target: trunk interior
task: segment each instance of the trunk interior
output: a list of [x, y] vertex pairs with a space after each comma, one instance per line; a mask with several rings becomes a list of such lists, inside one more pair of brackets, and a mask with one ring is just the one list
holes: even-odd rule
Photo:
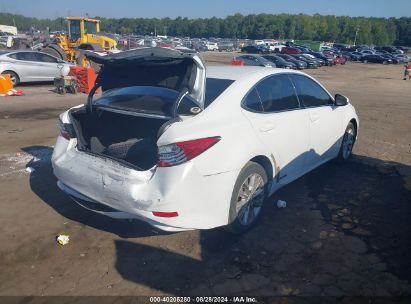
[[82, 151], [103, 155], [125, 162], [140, 170], [147, 170], [153, 167], [158, 161], [157, 142], [158, 132], [162, 125], [170, 119], [140, 117], [126, 114], [122, 114], [99, 108], [90, 113], [83, 109], [78, 110], [71, 113], [72, 120], [74, 125], [78, 141], [78, 149]]

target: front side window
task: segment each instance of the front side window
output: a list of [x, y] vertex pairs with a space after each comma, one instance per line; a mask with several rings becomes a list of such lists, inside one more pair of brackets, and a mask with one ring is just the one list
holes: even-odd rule
[[53, 63], [57, 63], [58, 59], [51, 56], [41, 53], [37, 53], [36, 56], [38, 61], [42, 62]]
[[268, 113], [286, 111], [298, 109], [300, 108], [299, 102], [296, 96], [295, 91], [289, 79], [288, 75], [284, 74], [280, 74], [264, 79], [248, 92], [243, 102], [243, 106], [247, 109], [256, 112], [263, 112]]
[[276, 112], [292, 110], [299, 108], [299, 103], [297, 98], [293, 87], [287, 75], [283, 74], [279, 75], [276, 75], [264, 80], [257, 85], [257, 89], [263, 108], [264, 112]]
[[334, 104], [329, 94], [319, 85], [314, 81], [306, 76], [300, 75], [292, 75], [291, 78], [297, 90], [298, 97], [305, 107], [317, 107], [330, 105]]

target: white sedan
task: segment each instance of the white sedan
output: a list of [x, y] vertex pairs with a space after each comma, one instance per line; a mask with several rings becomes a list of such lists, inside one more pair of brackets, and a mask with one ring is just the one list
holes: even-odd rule
[[196, 54], [185, 54], [174, 50], [149, 48], [125, 52], [93, 59], [103, 65], [98, 82], [104, 93], [93, 102], [91, 94], [86, 104], [71, 109], [60, 116], [60, 131], [52, 158], [52, 162], [59, 188], [71, 196], [77, 203], [90, 210], [116, 218], [139, 218], [162, 230], [177, 231], [192, 229], [208, 229], [224, 225], [236, 233], [246, 231], [255, 223], [260, 214], [263, 202], [275, 191], [329, 160], [336, 159], [343, 161], [350, 157], [357, 135], [359, 123], [355, 110], [346, 97], [339, 95], [333, 96], [313, 78], [300, 72], [272, 68], [223, 66], [206, 68]]
[[0, 74], [9, 74], [14, 86], [24, 82], [38, 82], [53, 81], [55, 77], [64, 76], [68, 74], [70, 70], [71, 63], [63, 61], [62, 60], [48, 54], [40, 52], [28, 50], [22, 51], [0, 51]]

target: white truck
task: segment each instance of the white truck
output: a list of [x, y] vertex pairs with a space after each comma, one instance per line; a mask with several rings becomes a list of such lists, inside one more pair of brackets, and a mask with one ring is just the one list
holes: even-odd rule
[[18, 34], [17, 29], [18, 28], [14, 26], [4, 25], [0, 25], [0, 32], [8, 33], [9, 34], [16, 35]]

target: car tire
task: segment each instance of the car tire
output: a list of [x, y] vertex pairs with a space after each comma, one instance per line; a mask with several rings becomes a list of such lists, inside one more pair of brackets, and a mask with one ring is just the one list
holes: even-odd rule
[[388, 62], [387, 61], [383, 61], [382, 63], [383, 65], [387, 65]]
[[364, 60], [363, 63], [367, 64], [368, 62], [368, 60]]
[[268, 180], [266, 171], [262, 166], [254, 162], [248, 162], [241, 171], [235, 183], [231, 198], [229, 216], [229, 225], [225, 227], [229, 231], [235, 234], [240, 234], [246, 232], [255, 225], [261, 213], [262, 206], [267, 197], [268, 193], [267, 184]]
[[356, 139], [356, 129], [353, 123], [351, 121], [347, 126], [347, 127], [344, 133], [340, 148], [337, 159], [337, 161], [341, 163], [346, 161], [352, 156], [352, 152]]
[[13, 85], [13, 87], [16, 87], [20, 82], [20, 80], [18, 76], [15, 72], [11, 71], [5, 71], [0, 74], [5, 75], [9, 75]]

